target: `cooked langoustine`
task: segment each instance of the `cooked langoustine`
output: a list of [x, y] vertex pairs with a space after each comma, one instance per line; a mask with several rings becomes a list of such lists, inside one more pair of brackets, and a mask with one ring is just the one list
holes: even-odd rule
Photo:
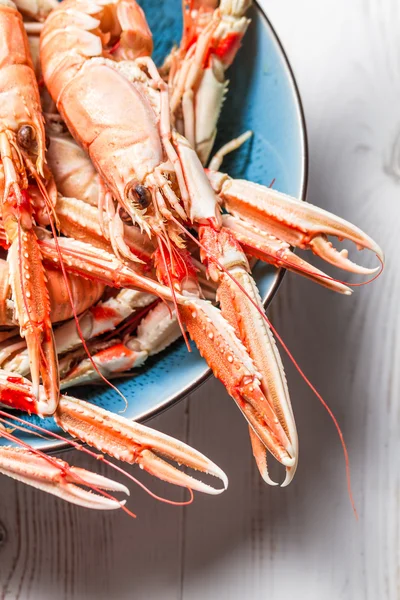
[[[152, 474], [168, 482], [211, 494], [218, 493], [226, 489], [227, 479], [223, 472], [203, 455], [184, 444], [140, 424], [132, 423], [126, 419], [85, 402], [69, 397], [61, 396], [61, 400], [54, 416], [56, 423], [69, 434], [111, 456], [130, 463], [136, 463]], [[106, 481], [89, 472], [79, 472], [62, 464], [53, 461], [49, 467], [42, 455], [33, 450], [24, 452], [0, 447], [0, 471], [24, 482], [59, 496], [71, 502], [93, 508], [119, 508], [121, 503], [114, 501], [107, 501], [97, 494], [90, 494], [78, 488], [77, 484], [87, 485], [94, 488], [124, 491], [124, 487], [110, 480], [107, 487], [102, 486]], [[0, 371], [0, 403], [41, 416], [46, 415], [46, 393], [41, 386], [39, 400], [34, 397], [31, 383], [13, 372]], [[223, 488], [216, 489], [180, 471], [162, 459], [160, 455], [195, 469], [218, 477], [223, 482]], [[50, 245], [54, 250], [54, 240], [45, 240], [41, 243]], [[1, 430], [0, 436], [10, 440], [10, 434]], [[108, 275], [111, 283], [114, 274], [111, 269]], [[57, 251], [51, 254], [52, 262], [57, 256]], [[95, 324], [101, 328], [101, 319]], [[87, 274], [92, 269], [89, 264]], [[132, 270], [133, 278], [137, 275]], [[129, 314], [128, 307], [124, 314]], [[149, 298], [141, 300], [145, 303]], [[103, 322], [103, 329], [107, 325]]]
[[0, 188], [2, 221], [10, 247], [8, 251], [11, 289], [21, 333], [28, 345], [34, 393], [38, 394], [40, 375], [46, 390], [49, 415], [54, 412], [58, 403], [59, 391], [58, 365], [50, 317], [50, 306], [43, 267], [34, 227], [33, 196], [43, 195], [50, 218], [53, 210], [55, 189], [45, 163], [45, 134], [38, 88], [29, 52], [28, 43], [21, 17], [13, 3], [8, 0], [0, 2], [0, 31], [2, 36], [0, 77], [1, 81], [0, 138]]

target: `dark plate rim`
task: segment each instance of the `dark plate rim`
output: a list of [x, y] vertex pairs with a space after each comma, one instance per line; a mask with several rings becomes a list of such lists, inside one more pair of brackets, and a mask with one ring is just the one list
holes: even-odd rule
[[[300, 93], [293, 70], [291, 66], [283, 45], [260, 3], [255, 0], [254, 4], [269, 28], [276, 43], [280, 49], [289, 78], [292, 84], [297, 103], [297, 109], [301, 130], [302, 156], [302, 175], [300, 199], [306, 201], [308, 182], [308, 170], [309, 162], [308, 145], [306, 125], [304, 111]], [[203, 372], [193, 381], [179, 392], [168, 397], [150, 411], [146, 411], [139, 416], [136, 421], [141, 423], [146, 422], [154, 417], [159, 415], [179, 402], [192, 393], [205, 383], [213, 373], [209, 367], [205, 367]], [[277, 292], [287, 270], [281, 267], [276, 273], [274, 282], [266, 295], [263, 299], [263, 303], [265, 308], [269, 305]], [[61, 442], [55, 444], [48, 448], [44, 447], [38, 449], [52, 453], [56, 453], [73, 448], [66, 442]]]

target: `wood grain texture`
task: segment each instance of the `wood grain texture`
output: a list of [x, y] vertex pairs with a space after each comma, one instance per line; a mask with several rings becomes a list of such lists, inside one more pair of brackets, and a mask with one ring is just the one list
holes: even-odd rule
[[[300, 466], [294, 483], [287, 489], [267, 488], [260, 480], [253, 465], [247, 433], [239, 413], [218, 382], [210, 381], [187, 400], [153, 421], [153, 426], [186, 440], [213, 458], [230, 475], [230, 488], [221, 498], [197, 497], [194, 506], [180, 510], [156, 502], [134, 489], [130, 503], [140, 518], [133, 522], [123, 514], [98, 514], [80, 510], [2, 478], [0, 494], [0, 518], [7, 533], [4, 542], [0, 527], [0, 598], [126, 599], [188, 599], [350, 600], [396, 600], [400, 598], [399, 565], [399, 400], [400, 386], [399, 297], [400, 238], [396, 228], [400, 213], [400, 94], [400, 6], [397, 0], [302, 0], [265, 0], [265, 5], [291, 59], [303, 97], [308, 127], [311, 159], [309, 200], [356, 222], [383, 245], [388, 258], [384, 276], [368, 288], [359, 288], [351, 298], [339, 297], [293, 275], [287, 275], [271, 311], [271, 318], [306, 372], [334, 410], [343, 429], [350, 453], [354, 491], [360, 519], [355, 520], [348, 500], [342, 452], [332, 422], [286, 360], [291, 393], [300, 435]], [[155, 481], [151, 489], [177, 497], [181, 494]], [[85, 459], [69, 452], [67, 459], [90, 468]], [[374, 259], [364, 255], [365, 265]]]

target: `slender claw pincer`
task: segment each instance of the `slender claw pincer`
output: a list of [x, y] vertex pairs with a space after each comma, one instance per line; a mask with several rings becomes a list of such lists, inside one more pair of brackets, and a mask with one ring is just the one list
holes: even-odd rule
[[68, 502], [84, 507], [100, 510], [120, 509], [126, 503], [84, 489], [79, 486], [86, 486], [93, 489], [120, 492], [129, 495], [129, 490], [122, 484], [84, 469], [70, 466], [63, 460], [52, 458], [51, 459], [29, 450], [4, 446], [0, 448], [0, 473], [15, 479], [36, 488], [59, 497]]
[[242, 246], [246, 253], [261, 260], [272, 264], [278, 267], [281, 266], [291, 271], [301, 275], [333, 291], [346, 295], [352, 295], [352, 289], [343, 283], [334, 279], [299, 256], [290, 250], [290, 246], [287, 242], [280, 240], [266, 231], [230, 214], [223, 214], [222, 221], [224, 226], [234, 233], [236, 239]]
[[[105, 452], [115, 458], [132, 464], [136, 463], [151, 474], [170, 483], [213, 495], [221, 493], [227, 488], [228, 482], [226, 475], [218, 466], [202, 454], [186, 444], [146, 426], [127, 419], [88, 403], [68, 396], [62, 396], [58, 411], [55, 416], [56, 422], [63, 430], [100, 451]], [[161, 457], [169, 459], [198, 471], [214, 476], [222, 481], [224, 487], [217, 489], [179, 470]]]
[[218, 194], [224, 208], [237, 218], [242, 219], [263, 230], [267, 230], [273, 236], [293, 246], [306, 250], [311, 249], [316, 255], [339, 268], [361, 274], [372, 274], [377, 270], [363, 267], [347, 259], [347, 250], [337, 251], [328, 239], [328, 235], [341, 240], [351, 241], [360, 249], [368, 249], [374, 252], [380, 261], [384, 263], [384, 255], [377, 243], [360, 229], [347, 221], [323, 209], [305, 202], [300, 201], [285, 194], [264, 186], [243, 180], [235, 180], [224, 174], [216, 172], [208, 172], [209, 179], [214, 189]]

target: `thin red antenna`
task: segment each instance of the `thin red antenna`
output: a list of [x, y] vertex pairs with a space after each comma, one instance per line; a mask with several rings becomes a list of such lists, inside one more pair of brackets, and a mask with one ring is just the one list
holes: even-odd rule
[[194, 497], [193, 490], [190, 488], [186, 488], [189, 492], [190, 496], [189, 500], [185, 501], [175, 501], [159, 496], [150, 490], [141, 482], [129, 473], [120, 468], [119, 466], [109, 462], [106, 458], [104, 461], [107, 465], [112, 466], [115, 470], [120, 471], [145, 491], [153, 498], [163, 503], [175, 506], [185, 506], [189, 505], [193, 503]]
[[[26, 424], [27, 426], [18, 425], [14, 423], [10, 424], [8, 420], [3, 417], [0, 417], [0, 422], [5, 424], [7, 426], [12, 427], [13, 430], [17, 430], [26, 433], [30, 434], [45, 440], [46, 441], [51, 441], [51, 438], [46, 435], [41, 434], [38, 432], [32, 432], [29, 428], [29, 424], [27, 421]], [[12, 433], [12, 430], [11, 432], [8, 433]]]

